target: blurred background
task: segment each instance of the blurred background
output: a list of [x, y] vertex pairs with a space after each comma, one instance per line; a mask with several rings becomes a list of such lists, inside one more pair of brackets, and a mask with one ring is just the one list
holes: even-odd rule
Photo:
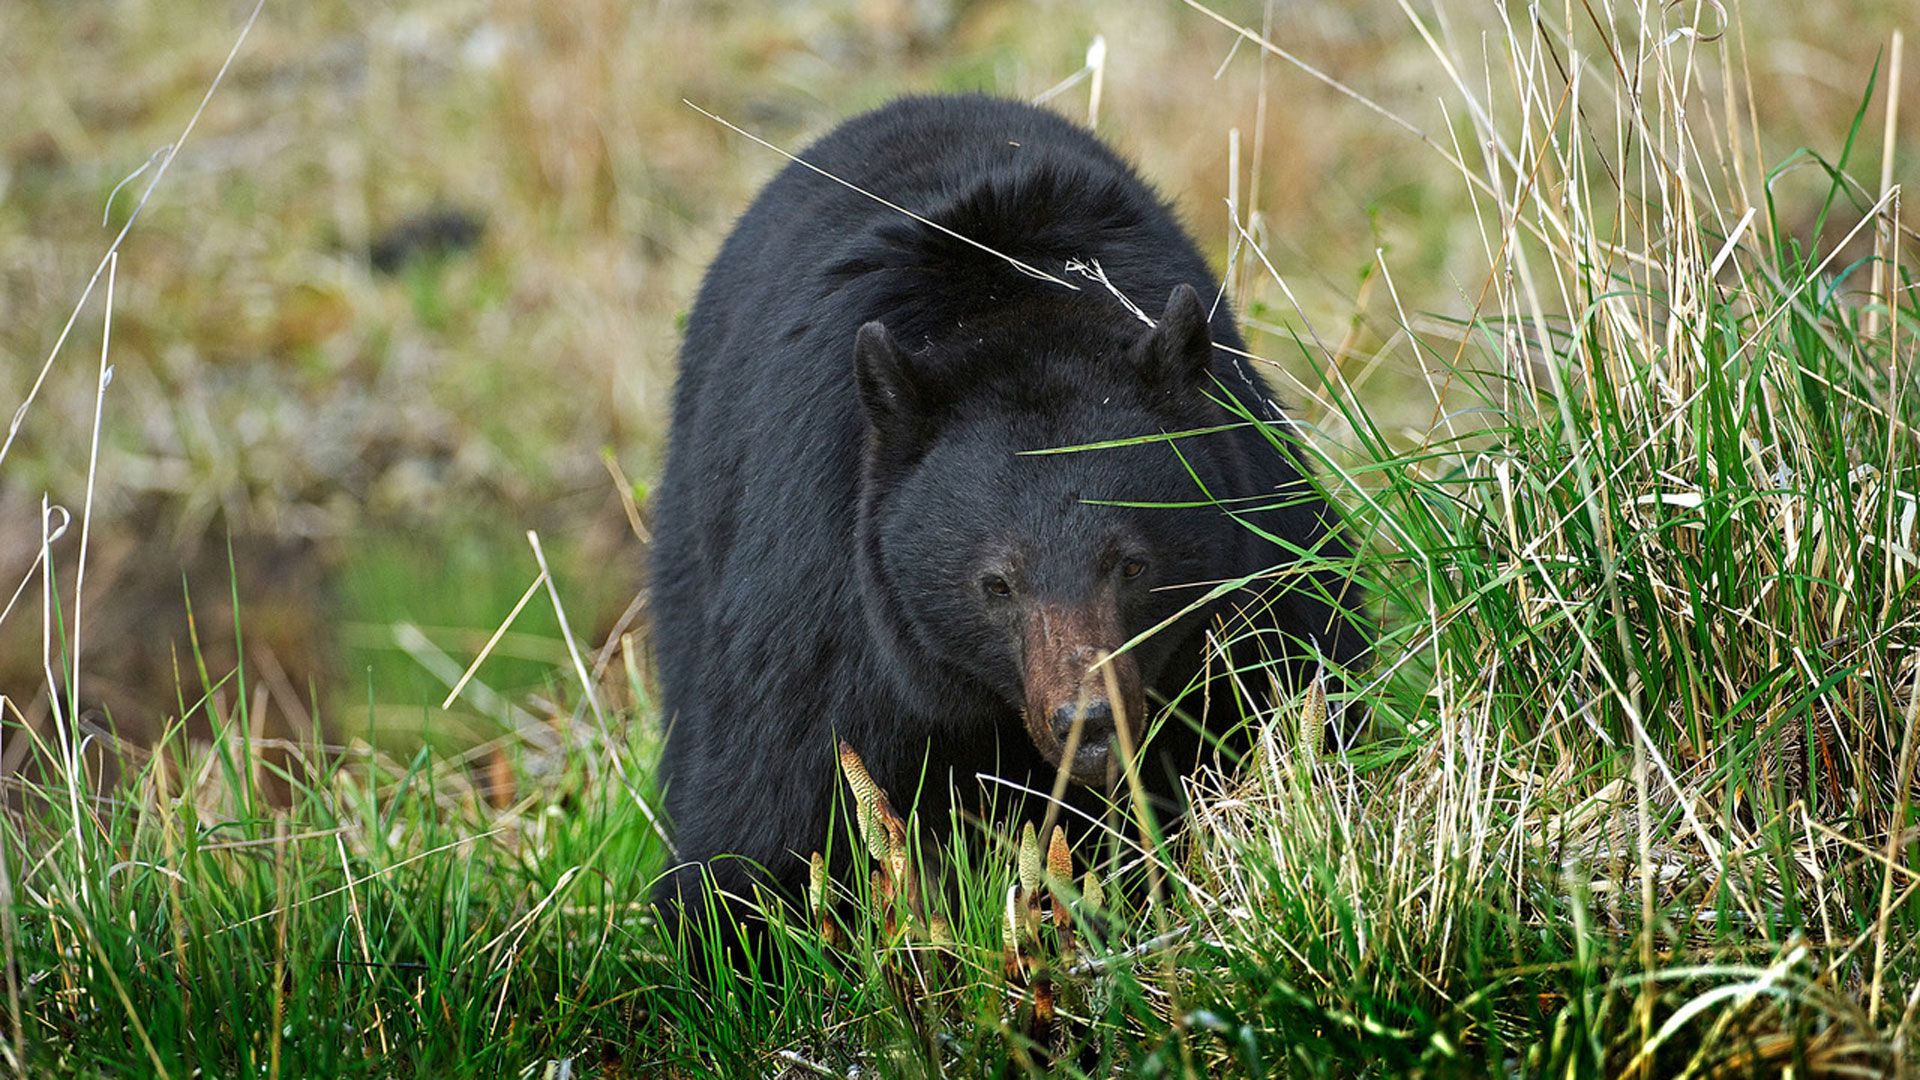
[[[845, 116], [908, 91], [977, 89], [1032, 99], [1079, 72], [1096, 37], [1106, 43], [1097, 125], [1173, 201], [1224, 274], [1282, 398], [1338, 445], [1343, 418], [1322, 405], [1320, 368], [1335, 367], [1383, 426], [1417, 440], [1436, 418], [1413, 341], [1450, 353], [1445, 325], [1472, 312], [1491, 254], [1467, 187], [1433, 145], [1481, 165], [1449, 74], [1399, 3], [1224, 0], [1209, 5], [1397, 118], [1248, 43], [1218, 19], [1180, 0], [860, 0], [762, 3], [270, 0], [120, 252], [88, 538], [80, 697], [91, 723], [142, 740], [182, 717], [236, 716], [242, 684], [256, 734], [471, 746], [514, 722], [500, 703], [437, 704], [538, 572], [524, 534], [539, 531], [573, 627], [593, 647], [631, 632], [643, 658], [647, 486], [659, 469], [679, 328], [703, 270], [732, 220], [783, 160], [688, 106], [687, 101], [794, 152]], [[0, 468], [0, 588], [28, 584], [0, 626], [0, 679], [10, 733], [51, 731], [44, 651], [68, 646], [105, 315], [104, 276], [56, 352], [64, 326], [155, 171], [121, 185], [181, 135], [253, 9], [234, 0], [7, 0], [0, 4], [0, 400], [10, 412], [33, 395]], [[1676, 26], [1719, 25], [1755, 92], [1728, 105], [1757, 119], [1769, 168], [1802, 147], [1837, 162], [1864, 106], [1851, 172], [1877, 175], [1886, 92], [1868, 86], [1894, 28], [1915, 29], [1914, 6], [1894, 0], [1669, 5]], [[566, 652], [550, 603], [530, 603], [478, 680], [532, 710], [567, 711]], [[1499, 20], [1530, 17], [1521, 4], [1416, 4], [1419, 20], [1500, 49]], [[1827, 179], [1810, 158], [1771, 184], [1783, 216], [1811, 237]], [[46, 620], [38, 575], [43, 499], [71, 512], [71, 527], [51, 547], [62, 616]], [[1920, 140], [1920, 71], [1907, 74], [1893, 179], [1911, 178]], [[1050, 106], [1087, 121], [1092, 82], [1059, 91]], [[1610, 17], [1605, 5], [1573, 5], [1547, 16], [1563, 28]], [[1452, 67], [1469, 86], [1506, 65], [1453, 54]], [[1862, 217], [1842, 205], [1822, 225], [1825, 251]], [[1233, 262], [1231, 201], [1259, 244]], [[0, 776], [19, 768], [30, 739], [0, 739]]]

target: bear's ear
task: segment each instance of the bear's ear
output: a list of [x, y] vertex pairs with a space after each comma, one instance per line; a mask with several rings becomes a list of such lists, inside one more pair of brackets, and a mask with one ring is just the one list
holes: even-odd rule
[[861, 326], [855, 339], [854, 362], [858, 398], [874, 432], [887, 437], [903, 437], [917, 429], [922, 416], [918, 400], [918, 389], [906, 359], [882, 323], [873, 320]]
[[1195, 289], [1184, 282], [1172, 290], [1158, 324], [1137, 346], [1134, 360], [1146, 378], [1160, 384], [1175, 387], [1186, 387], [1199, 384], [1211, 369], [1213, 350], [1206, 311]]

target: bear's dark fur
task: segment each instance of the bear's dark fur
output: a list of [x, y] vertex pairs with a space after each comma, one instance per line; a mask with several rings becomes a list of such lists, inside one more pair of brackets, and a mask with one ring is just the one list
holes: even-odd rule
[[[1218, 656], [1208, 663], [1206, 630], [1242, 636], [1236, 662], [1287, 656], [1297, 678], [1315, 649], [1338, 669], [1359, 661], [1369, 645], [1344, 576], [1331, 568], [1270, 575], [1177, 620], [1100, 670], [1096, 658], [1179, 613], [1216, 583], [1295, 564], [1298, 549], [1345, 556], [1335, 511], [1306, 484], [1290, 444], [1237, 420], [1222, 403], [1286, 427], [1240, 357], [1241, 339], [1205, 263], [1166, 205], [1092, 134], [1038, 107], [980, 96], [908, 98], [848, 121], [801, 156], [860, 192], [796, 163], [782, 170], [740, 220], [708, 272], [686, 329], [667, 463], [654, 503], [653, 636], [668, 732], [661, 773], [683, 863], [661, 885], [697, 912], [702, 865], [722, 890], [748, 895], [755, 880], [797, 897], [810, 851], [826, 849], [836, 806], [836, 738], [852, 744], [899, 808], [915, 803], [923, 828], [944, 828], [955, 791], [974, 803], [983, 773], [1050, 790], [1076, 713], [1085, 726], [1067, 771], [1088, 784], [1105, 780], [1117, 716], [1138, 735], [1151, 698], [1170, 701], [1212, 676], [1181, 705], [1218, 731], [1241, 717]], [[1190, 723], [1163, 725], [1144, 764], [1149, 789], [1165, 796], [1203, 748]], [[1026, 452], [1225, 427], [1185, 438], [1044, 455]], [[1139, 301], [1156, 330], [1114, 293]]]

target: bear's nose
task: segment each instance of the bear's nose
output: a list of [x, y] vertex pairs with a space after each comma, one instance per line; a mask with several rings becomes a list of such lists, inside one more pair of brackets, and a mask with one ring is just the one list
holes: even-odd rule
[[1098, 785], [1106, 781], [1113, 740], [1116, 730], [1114, 714], [1109, 701], [1101, 698], [1087, 702], [1083, 710], [1075, 704], [1062, 706], [1054, 711], [1049, 718], [1050, 726], [1064, 753], [1076, 721], [1080, 722], [1080, 738], [1071, 760], [1066, 763], [1072, 777], [1083, 784]]

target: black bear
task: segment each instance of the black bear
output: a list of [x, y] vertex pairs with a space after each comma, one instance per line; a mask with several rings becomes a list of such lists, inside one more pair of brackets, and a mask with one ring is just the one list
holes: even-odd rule
[[[974, 95], [907, 98], [847, 121], [782, 170], [741, 218], [709, 270], [687, 323], [664, 476], [657, 487], [651, 577], [653, 640], [667, 729], [661, 776], [682, 862], [660, 886], [695, 915], [706, 902], [702, 868], [722, 891], [749, 896], [756, 881], [794, 899], [835, 826], [837, 738], [851, 743], [897, 806], [912, 803], [924, 828], [944, 828], [956, 795], [978, 796], [984, 775], [1047, 791], [1062, 767], [1084, 786], [1106, 784], [1118, 721], [1137, 739], [1154, 704], [1179, 699], [1188, 719], [1163, 724], [1142, 759], [1149, 789], [1166, 796], [1206, 745], [1199, 724], [1223, 731], [1242, 719], [1228, 667], [1277, 658], [1295, 680], [1319, 658], [1341, 670], [1369, 648], [1335, 511], [1306, 481], [1281, 417], [1241, 359], [1242, 341], [1205, 263], [1164, 202], [1091, 133], [1035, 106]], [[1217, 585], [1258, 574], [1246, 586], [1201, 604]], [[1082, 725], [1077, 754], [1061, 762], [1075, 717]], [[1098, 659], [1159, 627], [1104, 666]], [[1240, 682], [1268, 690], [1265, 673]]]

